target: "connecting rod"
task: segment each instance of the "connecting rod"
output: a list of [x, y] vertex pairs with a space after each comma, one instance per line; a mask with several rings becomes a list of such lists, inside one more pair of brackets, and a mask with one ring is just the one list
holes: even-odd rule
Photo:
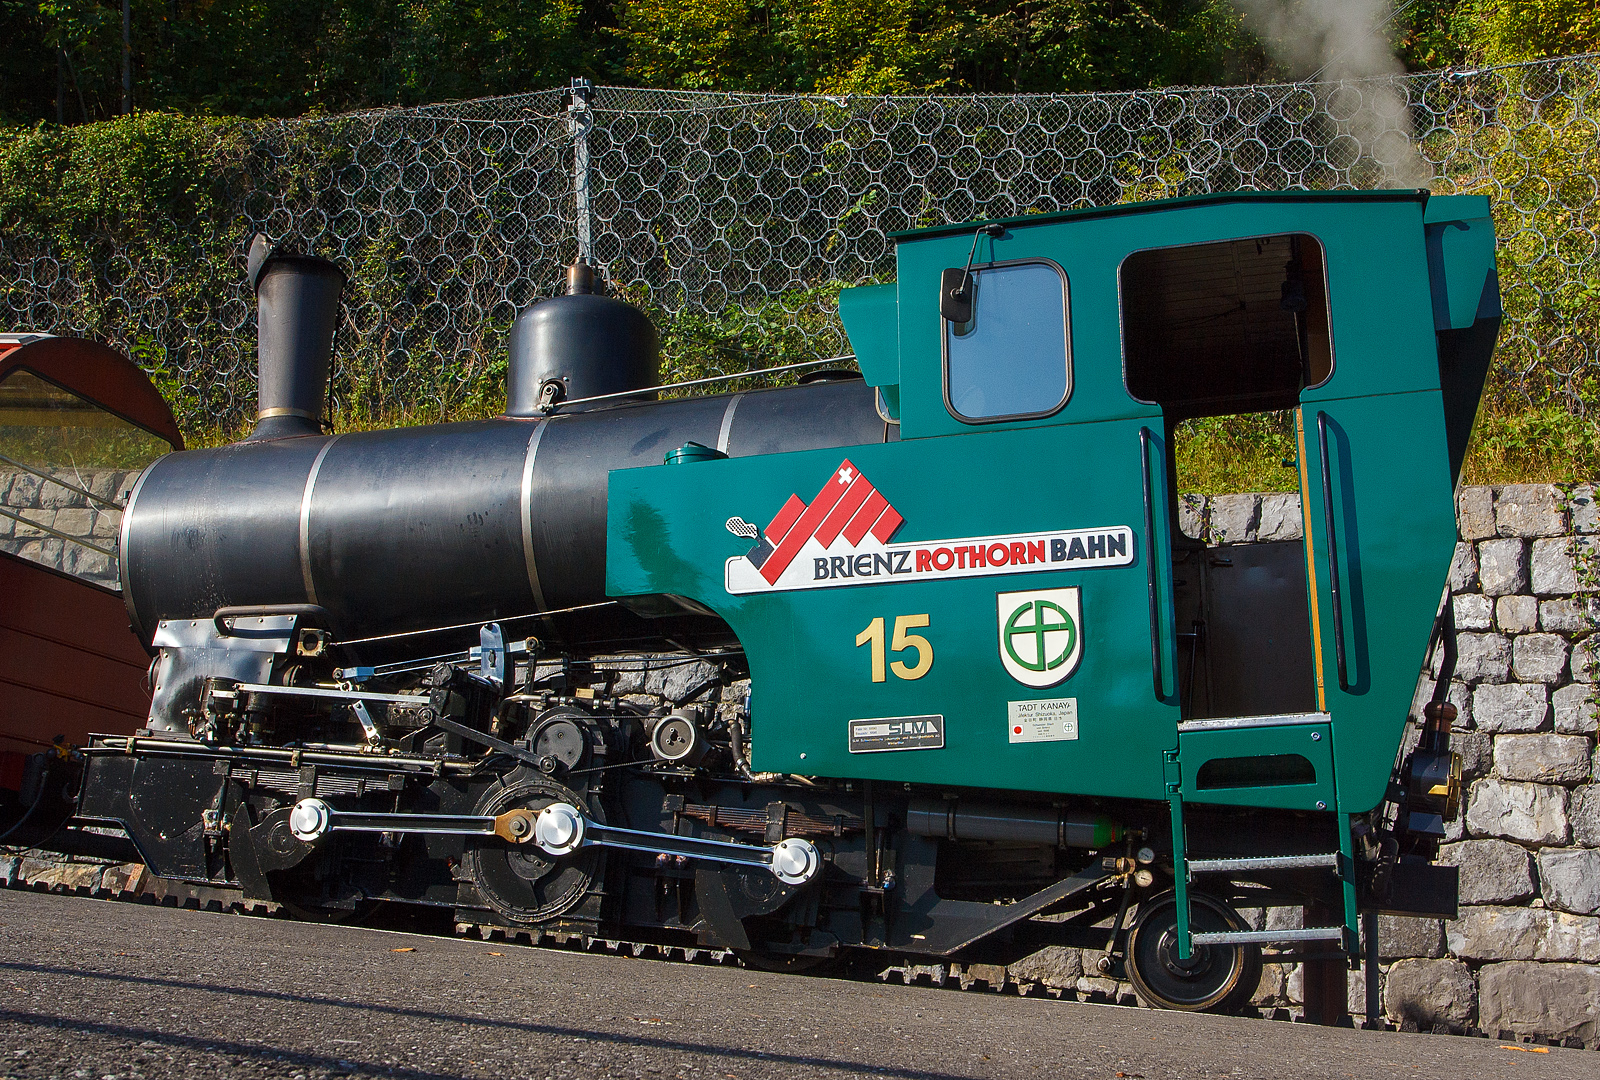
[[320, 798], [306, 798], [297, 803], [290, 814], [290, 829], [298, 839], [311, 843], [332, 832], [383, 832], [497, 836], [511, 843], [530, 843], [550, 855], [563, 856], [586, 847], [601, 847], [704, 860], [767, 870], [785, 884], [798, 885], [809, 881], [821, 867], [821, 854], [813, 843], [802, 838], [788, 838], [768, 847], [624, 828], [598, 823], [568, 802], [555, 802], [538, 811], [518, 809], [496, 816], [349, 812], [336, 810]]

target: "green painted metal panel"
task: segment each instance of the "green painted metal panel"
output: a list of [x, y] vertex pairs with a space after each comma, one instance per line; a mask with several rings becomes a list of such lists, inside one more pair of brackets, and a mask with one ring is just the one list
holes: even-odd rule
[[[1442, 262], [1430, 267], [1420, 198], [1325, 196], [1185, 200], [1141, 209], [1021, 220], [1000, 240], [980, 242], [977, 260], [1049, 258], [1070, 278], [1073, 393], [1058, 413], [1030, 421], [971, 425], [945, 409], [937, 302], [940, 271], [965, 263], [972, 235], [960, 229], [920, 233], [900, 245], [898, 285], [848, 291], [841, 305], [870, 381], [888, 378], [890, 339], [895, 342], [905, 441], [857, 448], [695, 463], [612, 473], [607, 587], [614, 596], [664, 594], [693, 599], [726, 619], [747, 649], [754, 681], [752, 757], [759, 770], [1139, 798], [1163, 798], [1162, 755], [1178, 747], [1173, 689], [1174, 633], [1166, 515], [1144, 518], [1145, 468], [1158, 506], [1166, 489], [1160, 408], [1133, 400], [1123, 388], [1117, 270], [1128, 253], [1146, 248], [1289, 233], [1312, 233], [1326, 250], [1334, 355], [1333, 376], [1302, 394], [1302, 478], [1311, 547], [1309, 591], [1320, 709], [1328, 713], [1338, 809], [1359, 814], [1383, 798], [1453, 549], [1454, 513], [1434, 322], [1437, 268], [1444, 266], [1446, 307], [1454, 312], [1454, 274], [1482, 271], [1476, 247], [1441, 241]], [[789, 500], [813, 510], [841, 469], [866, 477], [900, 521], [892, 537], [805, 549], [779, 588], [760, 585], [752, 558], [765, 558], [723, 523], [772, 521]], [[1113, 529], [1133, 549], [1125, 563], [1069, 568], [1043, 563], [973, 576], [879, 568], [873, 559], [955, 551], [953, 542], [1061, 533]], [[1049, 686], [1001, 651], [1009, 628], [1046, 646], [1067, 640], [1037, 626], [1046, 616], [1078, 625], [1069, 676]], [[1324, 513], [1319, 417], [1326, 432], [1332, 513]], [[910, 633], [929, 643], [933, 663], [922, 672]], [[1065, 739], [1067, 699], [1075, 710], [1076, 738]], [[1328, 554], [1337, 549], [1338, 611]], [[882, 680], [874, 682], [872, 654], [882, 648]], [[1014, 742], [1019, 717], [1033, 739]], [[1477, 211], [1465, 201], [1437, 212]]]
[[1432, 198], [1425, 209], [1426, 243], [1431, 277], [1436, 330], [1466, 329], [1479, 319], [1498, 317], [1501, 313], [1496, 267], [1494, 230], [1487, 196], [1444, 196]]
[[[1347, 813], [1365, 813], [1384, 797], [1390, 767], [1396, 756], [1455, 546], [1455, 516], [1440, 392], [1428, 392], [1326, 401], [1302, 408], [1307, 507], [1315, 554], [1313, 612], [1317, 623], [1322, 697], [1333, 720], [1340, 809]], [[1342, 596], [1336, 614], [1328, 561], [1329, 515], [1324, 498], [1317, 414], [1325, 416], [1328, 468], [1333, 496], [1331, 518]], [[1337, 635], [1343, 634], [1346, 686], [1340, 687]]]
[[1342, 814], [1337, 818], [1343, 919], [1345, 932], [1344, 947], [1349, 955], [1355, 956], [1361, 948], [1358, 901], [1356, 887], [1355, 861], [1352, 822], [1349, 816]]
[[1148, 214], [1152, 212], [1220, 204], [1246, 202], [1256, 205], [1275, 203], [1336, 202], [1369, 204], [1389, 202], [1411, 202], [1421, 204], [1431, 198], [1427, 189], [1396, 189], [1374, 190], [1341, 189], [1319, 191], [1299, 190], [1215, 192], [1166, 199], [1141, 201], [1092, 207], [1084, 207], [1046, 213], [924, 227], [889, 233], [890, 238], [899, 241], [955, 234], [970, 235], [980, 223], [997, 223], [1008, 226], [1022, 224], [1064, 222]]
[[894, 386], [900, 383], [897, 296], [897, 286], [892, 283], [842, 289], [839, 296], [839, 313], [865, 381], [870, 385], [879, 387]]
[[[1331, 723], [1305, 723], [1180, 731], [1179, 742], [1183, 802], [1204, 803], [1322, 811], [1336, 804], [1335, 772]], [[1207, 764], [1238, 760], [1247, 771], [1251, 765], [1266, 766], [1259, 758], [1303, 758], [1312, 771], [1312, 780], [1302, 783], [1253, 784], [1244, 786], [1201, 785]]]
[[1436, 224], [1485, 218], [1490, 216], [1490, 203], [1487, 195], [1431, 195], [1424, 205], [1423, 218], [1425, 224]]
[[[960, 439], [936, 439], [615, 472], [611, 474], [608, 589], [614, 596], [662, 593], [692, 598], [728, 620], [752, 662], [752, 765], [763, 771], [1162, 799], [1162, 751], [1175, 747], [1177, 708], [1157, 700], [1153, 686], [1139, 422], [1123, 422], [974, 433]], [[907, 544], [931, 553], [930, 572], [954, 540], [1077, 529], [1104, 534], [1123, 535], [1124, 564], [1062, 570], [1044, 541], [1023, 569], [969, 576], [868, 575], [843, 586], [732, 594], [724, 565], [751, 547], [724, 527], [730, 517], [765, 523], [794, 495], [812, 504], [844, 463], [869, 481], [905, 521], [889, 547]], [[1023, 661], [1039, 662], [1032, 621], [1077, 604], [1077, 657], [1066, 658], [1067, 639], [1057, 631], [1046, 637], [1047, 661], [1065, 657], [1056, 671], [1022, 673], [1037, 682], [1069, 673], [1055, 685], [1033, 688], [1009, 672], [1001, 650], [1002, 618], [1030, 599], [1011, 597], [1002, 613], [1001, 594], [1078, 589], [1041, 598], [1059, 605], [1025, 612], [1012, 624]], [[851, 753], [851, 721], [942, 716], [942, 746]], [[930, 642], [933, 664], [918, 678], [900, 677], [917, 669], [918, 649], [893, 650], [897, 618], [916, 617], [904, 629]], [[884, 681], [872, 681], [872, 644], [856, 642], [878, 617], [884, 619]], [[1067, 709], [1075, 709], [1076, 738], [1065, 738]]]

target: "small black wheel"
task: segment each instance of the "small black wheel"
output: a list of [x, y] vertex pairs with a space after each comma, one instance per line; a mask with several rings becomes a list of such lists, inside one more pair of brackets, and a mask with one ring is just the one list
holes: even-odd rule
[[[1139, 997], [1149, 1005], [1175, 1010], [1223, 1012], [1233, 1011], [1250, 998], [1259, 986], [1263, 962], [1259, 946], [1221, 944], [1193, 945], [1188, 961], [1179, 960], [1177, 942], [1177, 909], [1175, 893], [1168, 891], [1142, 903], [1127, 945], [1128, 973]], [[1241, 917], [1228, 906], [1204, 894], [1189, 893], [1191, 932], [1237, 931], [1247, 929]]]
[[273, 901], [297, 921], [331, 924], [361, 924], [377, 913], [383, 902], [370, 898], [355, 887], [317, 880], [314, 863], [272, 873], [268, 877]]

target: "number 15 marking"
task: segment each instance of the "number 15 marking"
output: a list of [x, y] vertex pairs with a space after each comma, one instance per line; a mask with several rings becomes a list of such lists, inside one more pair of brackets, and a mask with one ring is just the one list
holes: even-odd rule
[[[934, 658], [933, 648], [928, 639], [920, 635], [908, 633], [908, 629], [929, 627], [930, 621], [929, 614], [896, 616], [891, 647], [893, 651], [915, 650], [918, 658], [915, 664], [910, 666], [899, 660], [891, 661], [887, 666], [899, 679], [916, 680], [926, 675], [931, 668]], [[877, 616], [855, 639], [856, 647], [871, 643], [871, 680], [876, 683], [886, 682], [885, 661], [885, 619]]]

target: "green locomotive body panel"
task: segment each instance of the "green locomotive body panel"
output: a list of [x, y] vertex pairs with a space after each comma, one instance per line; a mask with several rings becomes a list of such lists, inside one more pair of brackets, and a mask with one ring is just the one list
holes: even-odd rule
[[[1128, 421], [1041, 430], [1018, 430], [757, 458], [734, 459], [612, 474], [612, 584], [700, 600], [731, 624], [750, 656], [752, 683], [752, 766], [762, 771], [1161, 798], [1161, 750], [1174, 745], [1178, 709], [1155, 698], [1151, 682], [1145, 561], [1129, 541], [1143, 533], [1138, 423]], [[724, 528], [731, 516], [766, 522], [793, 492], [809, 496], [833, 481], [842, 467], [866, 477], [906, 521], [888, 548], [888, 565], [829, 563], [819, 586], [734, 595], [726, 591], [725, 566], [751, 545]], [[1078, 589], [1080, 635], [1074, 672], [1057, 686], [1035, 690], [1014, 680], [1002, 666], [998, 597], [1009, 592]], [[1010, 742], [1008, 702], [1076, 698], [1077, 739], [1045, 742]], [[940, 551], [1005, 545], [1006, 561], [1025, 535], [1037, 559], [1018, 572], [959, 576], [916, 569], [922, 553], [930, 566]], [[938, 716], [943, 735], [921, 749], [850, 748], [850, 725], [859, 720]], [[1121, 538], [1127, 564], [1066, 571], [1050, 561], [1052, 540], [1067, 544], [1081, 531], [1090, 539]], [[925, 671], [906, 679], [926, 658], [915, 649], [893, 649], [896, 621], [932, 649]], [[881, 617], [884, 659], [874, 682], [874, 643], [855, 642]], [[815, 575], [814, 555], [801, 570]]]
[[[1455, 539], [1453, 492], [1500, 312], [1486, 199], [1410, 192], [1323, 192], [1210, 196], [1013, 219], [988, 236], [974, 223], [899, 236], [897, 283], [844, 291], [840, 308], [865, 376], [900, 427], [901, 441], [836, 450], [671, 464], [610, 474], [607, 570], [611, 596], [672, 596], [715, 612], [735, 630], [751, 662], [752, 766], [773, 772], [1143, 799], [1167, 799], [1175, 782], [1186, 801], [1364, 812], [1383, 799], [1439, 605]], [[1198, 693], [1193, 661], [1203, 629], [1180, 626], [1200, 545], [1178, 534], [1170, 442], [1179, 419], [1267, 408], [1294, 410], [1305, 538], [1296, 576], [1280, 573], [1267, 606], [1306, 611], [1272, 632], [1303, 634], [1306, 663], [1283, 707], [1231, 713]], [[966, 299], [978, 313], [959, 325], [941, 316], [941, 291], [970, 259]], [[1300, 373], [1284, 375], [1283, 343], [1231, 360], [1228, 349], [1290, 329]], [[1189, 319], [1213, 286], [1237, 305]], [[1161, 341], [1200, 340], [1193, 370]], [[1132, 384], [1162, 387], [1163, 400], [1137, 398]], [[1213, 348], [1202, 341], [1220, 325], [1234, 335]], [[1271, 645], [1246, 658], [1257, 666], [1275, 663]], [[1178, 751], [1176, 777], [1163, 754]]]

